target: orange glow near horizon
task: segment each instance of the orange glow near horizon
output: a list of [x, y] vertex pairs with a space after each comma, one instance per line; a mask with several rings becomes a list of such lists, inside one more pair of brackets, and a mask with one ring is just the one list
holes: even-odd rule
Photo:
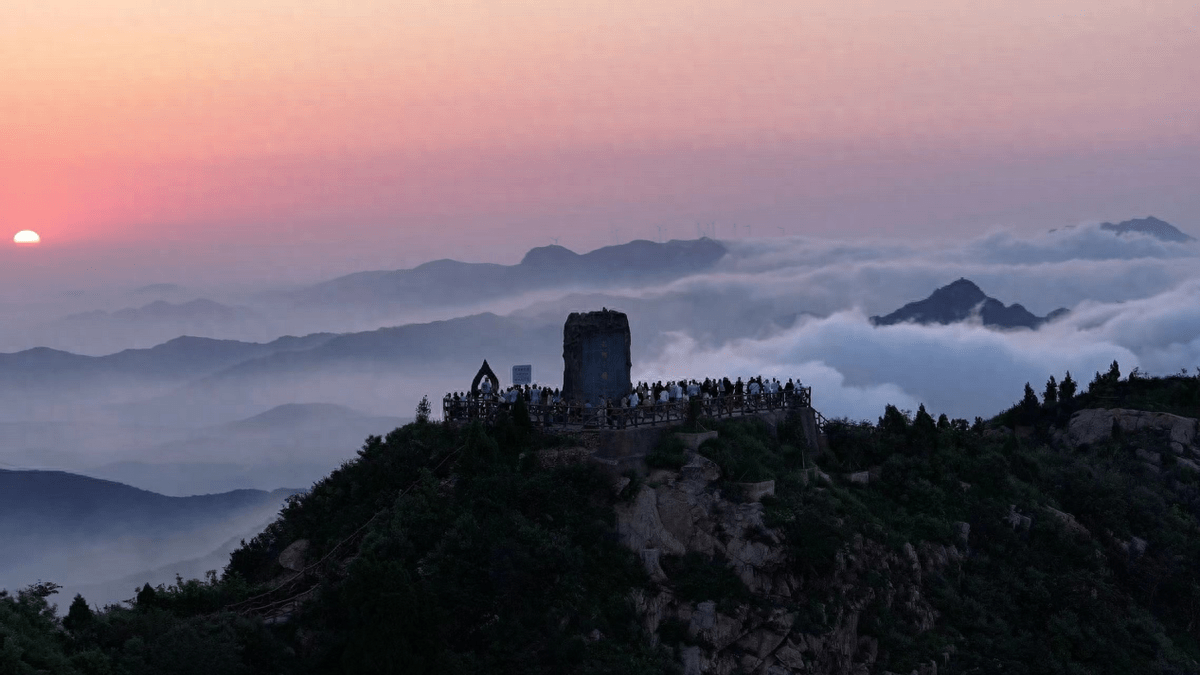
[[[58, 241], [102, 239], [166, 223], [269, 222], [310, 213], [366, 213], [375, 220], [440, 212], [451, 197], [464, 215], [502, 213], [515, 218], [547, 207], [547, 199], [625, 199], [642, 186], [595, 172], [593, 157], [746, 148], [802, 156], [856, 152], [920, 166], [923, 153], [994, 157], [1200, 146], [1194, 111], [1200, 108], [1200, 10], [1192, 0], [1063, 0], [1047, 3], [839, 0], [784, 1], [666, 0], [659, 2], [427, 0], [293, 3], [280, 0], [153, 2], [149, 0], [50, 0], [5, 8], [0, 44], [0, 223], [35, 222]], [[663, 179], [680, 201], [711, 190], [707, 181], [674, 174]], [[532, 172], [527, 182], [513, 186], [498, 157]], [[395, 169], [335, 171], [342, 163]], [[572, 184], [538, 194], [542, 181]]]

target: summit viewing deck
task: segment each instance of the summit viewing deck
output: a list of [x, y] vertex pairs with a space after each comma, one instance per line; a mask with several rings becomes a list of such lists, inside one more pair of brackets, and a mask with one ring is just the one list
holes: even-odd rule
[[[693, 401], [698, 406], [696, 417], [716, 419], [791, 410], [811, 410], [811, 387], [799, 387], [792, 393], [785, 392], [681, 398], [664, 402], [644, 402], [636, 406], [618, 405], [596, 405], [561, 402], [539, 403], [523, 401], [532, 424], [540, 428], [581, 429], [621, 429], [661, 425], [677, 425], [686, 421]], [[517, 403], [504, 400], [492, 394], [458, 397], [449, 394], [443, 398], [443, 419], [452, 423], [468, 423], [476, 420], [486, 424], [494, 423], [498, 415], [513, 408]]]

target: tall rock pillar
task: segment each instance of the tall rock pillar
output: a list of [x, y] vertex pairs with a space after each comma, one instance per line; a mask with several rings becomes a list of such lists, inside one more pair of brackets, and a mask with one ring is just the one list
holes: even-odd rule
[[590, 403], [596, 405], [601, 398], [610, 399], [626, 395], [631, 390], [631, 336], [627, 314], [605, 309], [601, 311], [570, 314], [564, 326], [564, 363], [563, 392], [565, 401], [578, 404]]

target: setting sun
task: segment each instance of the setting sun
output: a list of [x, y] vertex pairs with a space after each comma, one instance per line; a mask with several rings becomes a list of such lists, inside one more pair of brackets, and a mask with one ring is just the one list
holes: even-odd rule
[[29, 230], [23, 230], [16, 234], [13, 239], [14, 243], [31, 245], [40, 243], [40, 237], [36, 232]]

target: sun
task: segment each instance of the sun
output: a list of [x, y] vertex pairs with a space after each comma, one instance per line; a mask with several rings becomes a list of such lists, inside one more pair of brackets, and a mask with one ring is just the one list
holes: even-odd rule
[[40, 243], [41, 240], [39, 235], [35, 232], [31, 230], [22, 230], [15, 235], [13, 239], [14, 243], [26, 245], [34, 245]]

